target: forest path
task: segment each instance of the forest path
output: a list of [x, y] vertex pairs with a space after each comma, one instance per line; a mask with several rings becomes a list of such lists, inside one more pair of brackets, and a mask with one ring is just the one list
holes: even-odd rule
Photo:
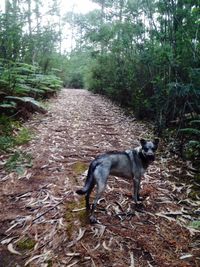
[[[49, 111], [46, 115], [37, 114], [25, 124], [34, 134], [33, 140], [19, 148], [25, 153], [32, 154], [32, 167], [27, 169], [22, 176], [12, 173], [6, 175], [2, 172], [0, 193], [1, 207], [0, 222], [1, 230], [0, 267], [17, 266], [106, 266], [134, 266], [139, 267], [148, 266], [159, 267], [170, 266], [179, 267], [198, 266], [198, 256], [199, 250], [196, 233], [186, 227], [192, 211], [195, 212], [198, 208], [198, 203], [188, 199], [189, 186], [168, 181], [166, 178], [180, 173], [180, 169], [173, 165], [171, 161], [158, 155], [158, 159], [149, 169], [142, 182], [141, 194], [145, 199], [142, 207], [138, 210], [131, 201], [132, 183], [115, 177], [110, 178], [104, 197], [97, 208], [98, 219], [102, 223], [95, 225], [88, 224], [87, 215], [84, 209], [84, 198], [76, 195], [75, 190], [83, 185], [89, 162], [98, 154], [111, 150], [122, 150], [137, 146], [140, 138], [147, 138], [153, 135], [146, 125], [124, 114], [122, 109], [103, 97], [96, 95], [84, 90], [63, 89], [55, 98], [49, 101]], [[132, 216], [126, 212], [132, 210]]]

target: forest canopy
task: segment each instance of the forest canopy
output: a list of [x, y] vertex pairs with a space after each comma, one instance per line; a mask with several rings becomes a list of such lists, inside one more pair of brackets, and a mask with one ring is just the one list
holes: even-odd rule
[[[154, 124], [156, 134], [175, 138], [181, 154], [186, 156], [195, 158], [199, 156], [200, 145], [199, 141], [200, 133], [200, 120], [199, 115], [200, 103], [199, 99], [200, 89], [200, 46], [199, 42], [200, 4], [198, 0], [91, 0], [100, 7], [86, 14], [77, 14], [72, 11], [63, 13], [59, 1], [49, 1], [44, 13], [44, 3], [40, 0], [5, 0], [5, 10], [0, 13], [0, 92], [1, 110], [14, 109], [15, 101], [5, 97], [12, 95], [19, 97], [29, 96], [38, 99], [45, 97], [51, 92], [61, 87], [61, 79], [65, 87], [76, 88], [87, 88], [95, 93], [104, 94], [121, 105], [129, 108], [139, 119], [150, 119]], [[70, 32], [65, 33], [66, 25], [70, 25]], [[45, 75], [50, 75], [47, 79]]]
[[[0, 225], [1, 229], [0, 266], [141, 266], [174, 266], [179, 267], [200, 266], [200, 234], [200, 91], [200, 0], [91, 0], [96, 8], [86, 13], [79, 13], [72, 3], [87, 3], [89, 0], [0, 0], [0, 199], [1, 207]], [[142, 178], [141, 187], [141, 197], [139, 203], [133, 203], [132, 193], [141, 184], [137, 177], [147, 166], [149, 161], [145, 156], [146, 146], [140, 149], [133, 150], [133, 157], [121, 164], [136, 171], [136, 177], [130, 180], [110, 176], [109, 186], [99, 204], [97, 212], [99, 220], [97, 224], [89, 225], [89, 203], [85, 206], [85, 198], [80, 197], [75, 193], [90, 178], [90, 172], [102, 153], [110, 151], [123, 151], [139, 145], [141, 138], [155, 140], [158, 136], [160, 141], [155, 161]], [[86, 194], [86, 200], [94, 186], [93, 180]], [[155, 146], [150, 145], [150, 153], [155, 153]], [[63, 7], [72, 4], [71, 12]], [[95, 161], [90, 166], [91, 159], [96, 157]], [[103, 166], [102, 172], [110, 171]]]
[[187, 157], [191, 156], [195, 158], [199, 156], [200, 145], [199, 141], [200, 129], [199, 111], [200, 107], [200, 46], [199, 41], [200, 35], [199, 31], [200, 19], [200, 1], [180, 0], [161, 1], [137, 0], [97, 0], [92, 2], [99, 3], [99, 9], [85, 15], [73, 14], [71, 24], [77, 30], [77, 43], [76, 54], [86, 54], [90, 50], [90, 65], [85, 76], [83, 71], [83, 75], [87, 87], [94, 92], [106, 95], [122, 105], [130, 108], [138, 118], [153, 120], [156, 134], [175, 138], [180, 153]]

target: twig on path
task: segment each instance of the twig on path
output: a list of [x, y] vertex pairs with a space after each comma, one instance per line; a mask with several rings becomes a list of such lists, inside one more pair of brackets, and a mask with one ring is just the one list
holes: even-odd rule
[[68, 194], [64, 197], [63, 198], [63, 199], [53, 206], [41, 214], [39, 215], [34, 219], [33, 219], [32, 223], [36, 221], [38, 219], [44, 215], [58, 206], [63, 203], [64, 200], [68, 197], [70, 192], [68, 192]]
[[132, 252], [129, 252], [131, 261], [131, 265], [128, 267], [135, 267], [134, 261], [134, 257]]
[[86, 230], [84, 228], [83, 232], [81, 228], [79, 228], [79, 234], [77, 238], [69, 243], [67, 246], [68, 248], [74, 246], [81, 238], [82, 240], [82, 238], [84, 235]]
[[78, 260], [69, 265], [67, 265], [67, 267], [71, 267], [78, 263], [80, 260]]
[[45, 185], [41, 187], [36, 190], [31, 190], [20, 193], [15, 195], [16, 194], [9, 195], [13, 198], [21, 198], [22, 196], [32, 192], [41, 190], [42, 189], [46, 188], [51, 184], [45, 184]]
[[81, 242], [82, 247], [85, 249], [90, 256], [91, 262], [92, 260], [93, 267], [96, 267], [95, 263], [92, 257], [92, 252], [89, 251], [85, 245]]

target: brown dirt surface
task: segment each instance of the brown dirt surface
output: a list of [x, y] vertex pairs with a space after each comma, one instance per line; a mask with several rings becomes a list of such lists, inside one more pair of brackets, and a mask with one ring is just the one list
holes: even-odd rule
[[151, 127], [144, 123], [139, 122], [132, 116], [126, 115], [122, 109], [103, 97], [84, 90], [63, 89], [55, 98], [48, 101], [48, 114], [36, 114], [24, 124], [34, 135], [33, 139], [27, 144], [17, 148], [24, 153], [32, 156], [32, 166], [24, 165], [23, 175], [15, 172], [7, 173], [2, 166], [5, 162], [5, 155], [1, 156], [0, 193], [0, 203], [1, 207], [0, 220], [0, 267], [38, 266], [44, 267], [65, 266], [128, 267], [179, 267], [200, 266], [200, 232], [188, 226], [191, 222], [200, 212], [200, 199], [195, 193], [191, 199], [191, 185], [180, 182], [180, 177], [188, 178], [192, 175], [180, 160], [166, 153], [165, 145], [161, 142], [156, 161], [151, 165], [142, 181], [141, 194], [144, 198], [143, 204], [137, 208], [131, 200], [132, 182], [116, 177], [110, 177], [106, 191], [98, 206], [96, 213], [100, 224], [89, 225], [85, 207], [84, 197], [79, 196], [74, 192], [83, 185], [87, 169], [91, 160], [97, 155], [109, 150], [123, 150], [138, 146], [140, 138], [152, 138]]

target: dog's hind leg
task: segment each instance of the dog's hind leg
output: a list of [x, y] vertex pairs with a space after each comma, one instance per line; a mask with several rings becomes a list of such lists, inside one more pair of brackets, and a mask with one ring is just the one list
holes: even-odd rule
[[97, 184], [97, 190], [95, 198], [92, 206], [90, 218], [90, 222], [92, 223], [96, 223], [97, 221], [94, 215], [95, 210], [98, 202], [102, 195], [105, 189], [106, 185], [107, 184], [100, 183], [102, 184]]
[[94, 212], [96, 208], [98, 201], [101, 197], [106, 187], [107, 181], [108, 175], [109, 177], [110, 166], [108, 165], [102, 165], [98, 167], [97, 168], [94, 173], [94, 179], [97, 186], [96, 195], [92, 206], [90, 220], [91, 223], [95, 223], [96, 221], [96, 219], [94, 215]]
[[89, 212], [90, 208], [90, 202], [89, 204], [90, 195], [94, 187], [95, 183], [93, 182], [90, 186], [90, 187], [87, 192], [85, 198], [86, 204], [86, 208]]

